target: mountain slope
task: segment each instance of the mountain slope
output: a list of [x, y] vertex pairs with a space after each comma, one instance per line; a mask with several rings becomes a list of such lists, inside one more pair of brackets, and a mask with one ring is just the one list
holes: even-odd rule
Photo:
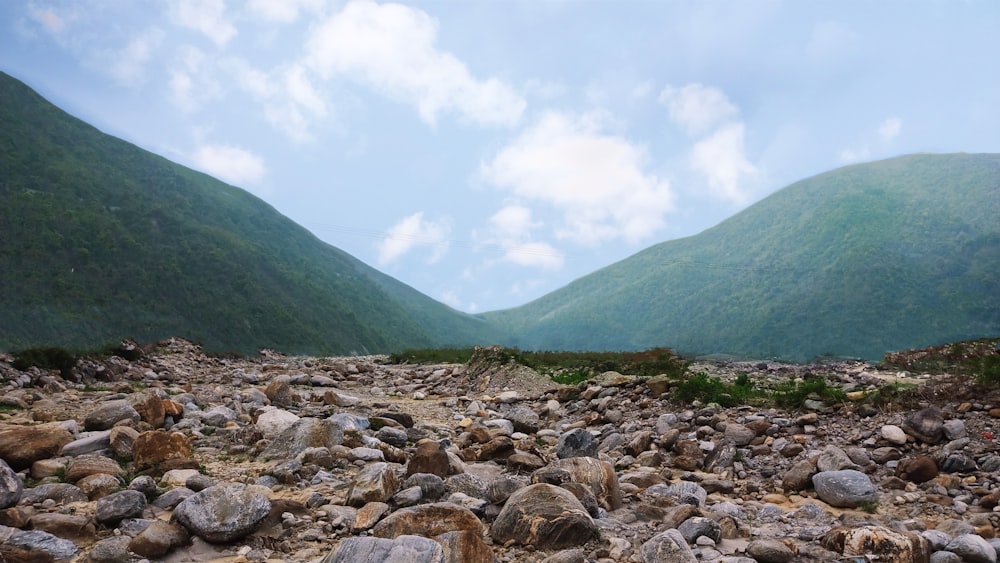
[[498, 323], [510, 336], [507, 343], [534, 349], [631, 349], [665, 345], [687, 353], [718, 353], [803, 360], [826, 354], [879, 358], [884, 352], [1000, 333], [1000, 154], [913, 155], [842, 168], [793, 184], [697, 236], [658, 244], [519, 308], [483, 314], [483, 318]]
[[326, 244], [251, 194], [107, 135], [56, 108], [16, 79], [0, 72], [0, 350], [47, 344], [76, 347], [100, 345], [122, 337], [150, 340], [172, 335], [194, 338], [210, 349], [252, 352], [265, 346], [293, 353], [383, 352], [404, 347], [462, 344], [491, 340], [487, 322], [452, 310]]

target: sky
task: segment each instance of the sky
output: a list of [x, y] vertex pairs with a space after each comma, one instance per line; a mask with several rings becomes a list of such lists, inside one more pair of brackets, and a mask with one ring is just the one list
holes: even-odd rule
[[1000, 152], [1000, 2], [955, 0], [847, 1], [430, 0], [410, 3], [326, 0], [3, 0], [0, 4], [0, 67], [73, 115], [111, 134], [253, 193], [321, 239], [458, 310], [475, 313], [521, 305], [656, 243], [697, 234], [795, 181], [849, 164], [916, 152]]

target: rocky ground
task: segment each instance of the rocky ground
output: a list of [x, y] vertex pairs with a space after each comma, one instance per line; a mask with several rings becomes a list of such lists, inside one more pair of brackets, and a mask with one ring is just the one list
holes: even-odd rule
[[[729, 380], [743, 373], [762, 386], [808, 377], [822, 377], [848, 393], [849, 400], [826, 402], [817, 397], [792, 412], [767, 406], [722, 407], [672, 400], [673, 379], [610, 373], [576, 386], [559, 386], [528, 369], [491, 363], [488, 350], [468, 365], [387, 366], [381, 358], [305, 358], [266, 353], [255, 359], [212, 359], [190, 343], [174, 338], [139, 358], [80, 362], [72, 374], [12, 368], [10, 355], [0, 356], [0, 561], [138, 561], [455, 562], [714, 561], [734, 563], [805, 561], [996, 562], [1000, 524], [1000, 396], [963, 379], [880, 371], [860, 361], [808, 366], [767, 363], [700, 363], [690, 369]], [[863, 396], [894, 382], [917, 390], [873, 403]]]

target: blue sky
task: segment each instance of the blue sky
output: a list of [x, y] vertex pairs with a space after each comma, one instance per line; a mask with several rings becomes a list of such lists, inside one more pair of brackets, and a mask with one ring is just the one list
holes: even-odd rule
[[519, 305], [658, 242], [696, 234], [790, 183], [839, 166], [914, 152], [1000, 152], [1000, 1], [699, 1], [435, 0], [411, 3], [318, 0], [0, 1], [0, 69], [20, 79], [58, 105], [108, 133], [244, 188], [334, 246], [460, 310], [477, 312]]

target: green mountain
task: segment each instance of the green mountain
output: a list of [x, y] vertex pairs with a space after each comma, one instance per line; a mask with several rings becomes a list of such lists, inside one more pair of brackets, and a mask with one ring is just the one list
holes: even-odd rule
[[481, 315], [511, 335], [506, 343], [528, 349], [613, 350], [669, 346], [683, 353], [719, 353], [758, 358], [774, 357], [802, 361], [821, 355], [841, 355], [877, 359], [887, 351], [914, 348], [971, 338], [1000, 335], [1000, 154], [922, 154], [845, 167], [790, 185], [720, 224], [693, 237], [660, 243], [521, 307]]
[[383, 352], [408, 347], [456, 345], [492, 341], [492, 332], [485, 321], [453, 310], [321, 241], [253, 195], [107, 135], [56, 108], [18, 80], [0, 72], [0, 350], [46, 345], [92, 348], [127, 336], [146, 341], [174, 335], [195, 339], [211, 350], [251, 352], [266, 346], [290, 353]]

